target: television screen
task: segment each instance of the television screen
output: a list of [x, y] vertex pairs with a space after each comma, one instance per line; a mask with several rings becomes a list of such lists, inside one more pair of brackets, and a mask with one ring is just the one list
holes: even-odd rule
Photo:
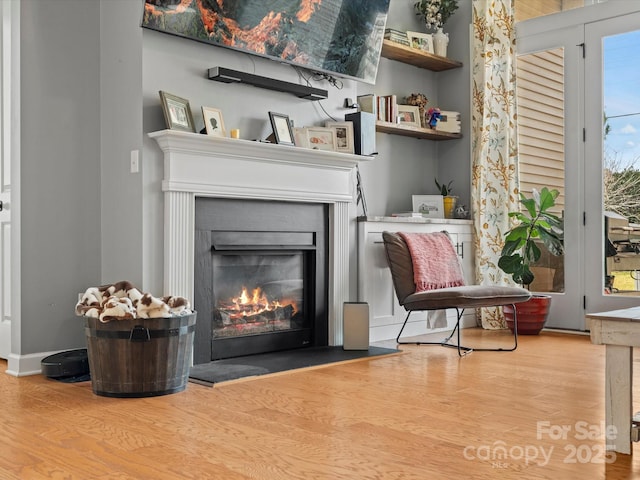
[[314, 71], [354, 79], [374, 85], [378, 66], [390, 0], [145, 0], [142, 27], [207, 43], [257, 55]]

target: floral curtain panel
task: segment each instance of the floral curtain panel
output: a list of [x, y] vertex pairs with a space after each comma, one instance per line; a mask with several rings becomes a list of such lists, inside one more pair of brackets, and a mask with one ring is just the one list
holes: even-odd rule
[[[472, 7], [473, 36], [472, 95], [472, 179], [471, 198], [474, 214], [476, 265], [477, 284], [509, 284], [513, 281], [497, 267], [498, 259], [503, 245], [504, 233], [509, 227], [508, 212], [519, 209], [518, 182], [515, 77], [515, 37], [513, 0], [473, 0]], [[488, 308], [481, 311], [481, 323], [484, 328], [498, 329], [506, 327], [500, 308]]]

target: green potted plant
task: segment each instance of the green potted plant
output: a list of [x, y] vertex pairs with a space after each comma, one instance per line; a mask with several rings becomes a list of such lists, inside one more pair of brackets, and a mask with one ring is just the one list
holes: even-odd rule
[[452, 195], [452, 186], [453, 180], [446, 184], [444, 183], [440, 184], [436, 178], [435, 183], [440, 193], [443, 197], [443, 201], [445, 218], [454, 218], [454, 214], [458, 196]]
[[[553, 190], [543, 187], [539, 192], [533, 188], [532, 198], [528, 198], [520, 193], [520, 203], [525, 207], [523, 211], [510, 212], [509, 217], [516, 219], [518, 223], [505, 233], [505, 242], [497, 266], [506, 273], [512, 276], [513, 280], [524, 287], [529, 288], [535, 277], [530, 266], [540, 259], [542, 252], [540, 247], [546, 248], [550, 254], [557, 256], [564, 254], [563, 237], [563, 220], [548, 211], [555, 206], [555, 201], [559, 194], [558, 190]], [[529, 301], [516, 305], [516, 312], [518, 320], [518, 333], [531, 334], [537, 334], [543, 327], [547, 319], [551, 297], [537, 294]], [[504, 306], [503, 310], [508, 326], [513, 330], [513, 306]]]

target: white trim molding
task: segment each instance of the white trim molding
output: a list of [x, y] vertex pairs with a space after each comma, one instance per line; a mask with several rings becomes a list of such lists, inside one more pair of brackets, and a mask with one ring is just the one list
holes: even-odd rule
[[210, 136], [170, 130], [148, 133], [158, 143], [164, 154], [164, 179], [162, 185], [165, 197], [164, 244], [164, 294], [182, 295], [193, 302], [194, 272], [195, 198], [199, 196], [290, 201], [328, 204], [330, 208], [329, 230], [329, 345], [342, 345], [342, 303], [349, 300], [349, 205], [356, 201], [356, 167], [360, 161], [371, 161], [370, 157], [251, 141]]

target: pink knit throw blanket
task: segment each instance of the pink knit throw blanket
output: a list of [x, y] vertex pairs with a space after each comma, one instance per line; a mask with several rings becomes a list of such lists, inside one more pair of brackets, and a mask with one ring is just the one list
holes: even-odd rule
[[411, 255], [414, 273], [414, 282], [416, 286], [416, 292], [464, 285], [463, 272], [456, 252], [448, 235], [442, 232], [428, 233], [411, 233], [399, 232], [399, 234], [406, 242]]

